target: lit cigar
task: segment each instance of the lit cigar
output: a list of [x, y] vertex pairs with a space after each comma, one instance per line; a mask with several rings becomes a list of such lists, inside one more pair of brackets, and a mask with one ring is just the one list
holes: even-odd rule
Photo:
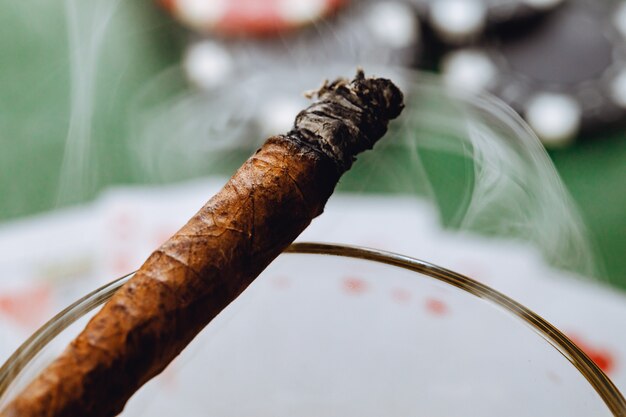
[[350, 168], [357, 154], [372, 147], [385, 133], [389, 121], [399, 115], [403, 107], [403, 94], [389, 80], [368, 78], [360, 71], [352, 82], [342, 79], [324, 85], [316, 93], [318, 100], [297, 116], [293, 130], [286, 134], [272, 137], [243, 165], [220, 191], [181, 229], [149, 257], [132, 279], [119, 290], [61, 355], [0, 413], [0, 417], [43, 417], [114, 416], [120, 413], [130, 396], [150, 379], [161, 372], [214, 317], [239, 295], [307, 226], [313, 218], [321, 214], [341, 175]]

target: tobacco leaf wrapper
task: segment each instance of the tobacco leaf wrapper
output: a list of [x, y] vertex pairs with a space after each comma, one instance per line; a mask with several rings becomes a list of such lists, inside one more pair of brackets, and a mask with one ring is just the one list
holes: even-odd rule
[[292, 242], [323, 209], [341, 175], [350, 168], [357, 154], [372, 147], [385, 133], [389, 121], [399, 115], [403, 107], [403, 94], [388, 79], [366, 78], [360, 70], [353, 81], [341, 79], [325, 84], [315, 93], [317, 101], [297, 116], [292, 130], [287, 134], [272, 137], [249, 159], [245, 162], [223, 188], [180, 230], [149, 257], [133, 278], [110, 299], [66, 350], [0, 413], [0, 417], [114, 416], [120, 412], [131, 395], [145, 383], [163, 370], [206, 325], [247, 287], [262, 270]]

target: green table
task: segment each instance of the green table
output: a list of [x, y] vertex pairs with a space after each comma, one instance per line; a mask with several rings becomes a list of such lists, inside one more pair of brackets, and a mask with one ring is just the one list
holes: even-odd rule
[[[0, 180], [0, 217], [3, 221], [91, 199], [105, 186], [122, 183], [143, 183], [152, 181], [136, 169], [136, 160], [132, 157], [133, 139], [127, 114], [137, 94], [148, 80], [179, 62], [187, 34], [146, 0], [117, 3], [111, 0], [65, 1], [32, 0], [28, 2], [0, 2]], [[608, 279], [614, 285], [626, 288], [626, 152], [626, 134], [618, 132], [599, 138], [583, 138], [569, 149], [551, 152], [552, 159], [578, 205], [592, 233]], [[74, 80], [93, 90], [93, 102], [90, 96], [72, 96], [71, 81], [70, 64], [70, 59], [79, 59], [85, 65], [92, 64], [97, 76], [90, 86], [82, 77]], [[76, 27], [90, 34], [68, 41], [67, 33], [71, 30], [64, 4], [75, 4], [80, 18], [74, 22]], [[94, 107], [92, 124], [71, 123], [72, 115], [88, 110], [91, 102]], [[99, 26], [108, 7], [116, 5], [105, 37], [98, 38]], [[150, 98], [156, 100], [178, 92], [174, 86]], [[226, 171], [242, 154], [225, 164]], [[69, 55], [77, 47], [83, 51], [81, 55]], [[71, 110], [72, 98], [81, 105]], [[454, 179], [450, 177], [450, 191], [455, 189]], [[78, 141], [66, 148], [66, 140]], [[103, 8], [93, 12], [93, 6]]]

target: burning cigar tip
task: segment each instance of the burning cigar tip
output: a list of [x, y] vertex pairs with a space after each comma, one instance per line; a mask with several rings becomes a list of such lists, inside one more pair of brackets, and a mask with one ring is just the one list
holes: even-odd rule
[[308, 108], [299, 113], [295, 121], [293, 130], [287, 135], [305, 143], [324, 154], [335, 162], [341, 173], [350, 168], [357, 154], [372, 147], [386, 132], [389, 121], [399, 116], [404, 107], [403, 94], [393, 82], [384, 78], [366, 77], [362, 69], [358, 69], [353, 81], [341, 78], [331, 82], [325, 81], [317, 91], [307, 93], [309, 97], [316, 97], [317, 101]]

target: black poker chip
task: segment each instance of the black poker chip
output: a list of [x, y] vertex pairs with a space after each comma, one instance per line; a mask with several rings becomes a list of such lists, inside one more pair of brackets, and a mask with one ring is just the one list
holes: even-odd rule
[[373, 64], [379, 65], [414, 66], [420, 58], [422, 36], [420, 22], [411, 5], [402, 0], [387, 0], [383, 1], [361, 0], [354, 1], [334, 14], [306, 27], [281, 33], [276, 36], [249, 38], [213, 36], [198, 33], [194, 35], [185, 55], [184, 68], [190, 80], [201, 87], [210, 88], [223, 82], [229, 77], [240, 77], [250, 72], [267, 71], [280, 67], [290, 67], [296, 72], [311, 65], [343, 64], [355, 66]]
[[557, 8], [566, 0], [407, 0], [415, 6], [420, 16], [431, 30], [437, 40], [447, 45], [462, 45], [475, 41], [487, 32], [515, 22], [524, 22], [540, 16]]
[[522, 114], [544, 143], [555, 146], [568, 143], [579, 133], [603, 128], [626, 120], [626, 0], [615, 3], [591, 0], [570, 0], [558, 10], [524, 30], [514, 30], [472, 47], [455, 50], [444, 57], [441, 65], [444, 78], [449, 85], [476, 91], [486, 90], [498, 96]]

